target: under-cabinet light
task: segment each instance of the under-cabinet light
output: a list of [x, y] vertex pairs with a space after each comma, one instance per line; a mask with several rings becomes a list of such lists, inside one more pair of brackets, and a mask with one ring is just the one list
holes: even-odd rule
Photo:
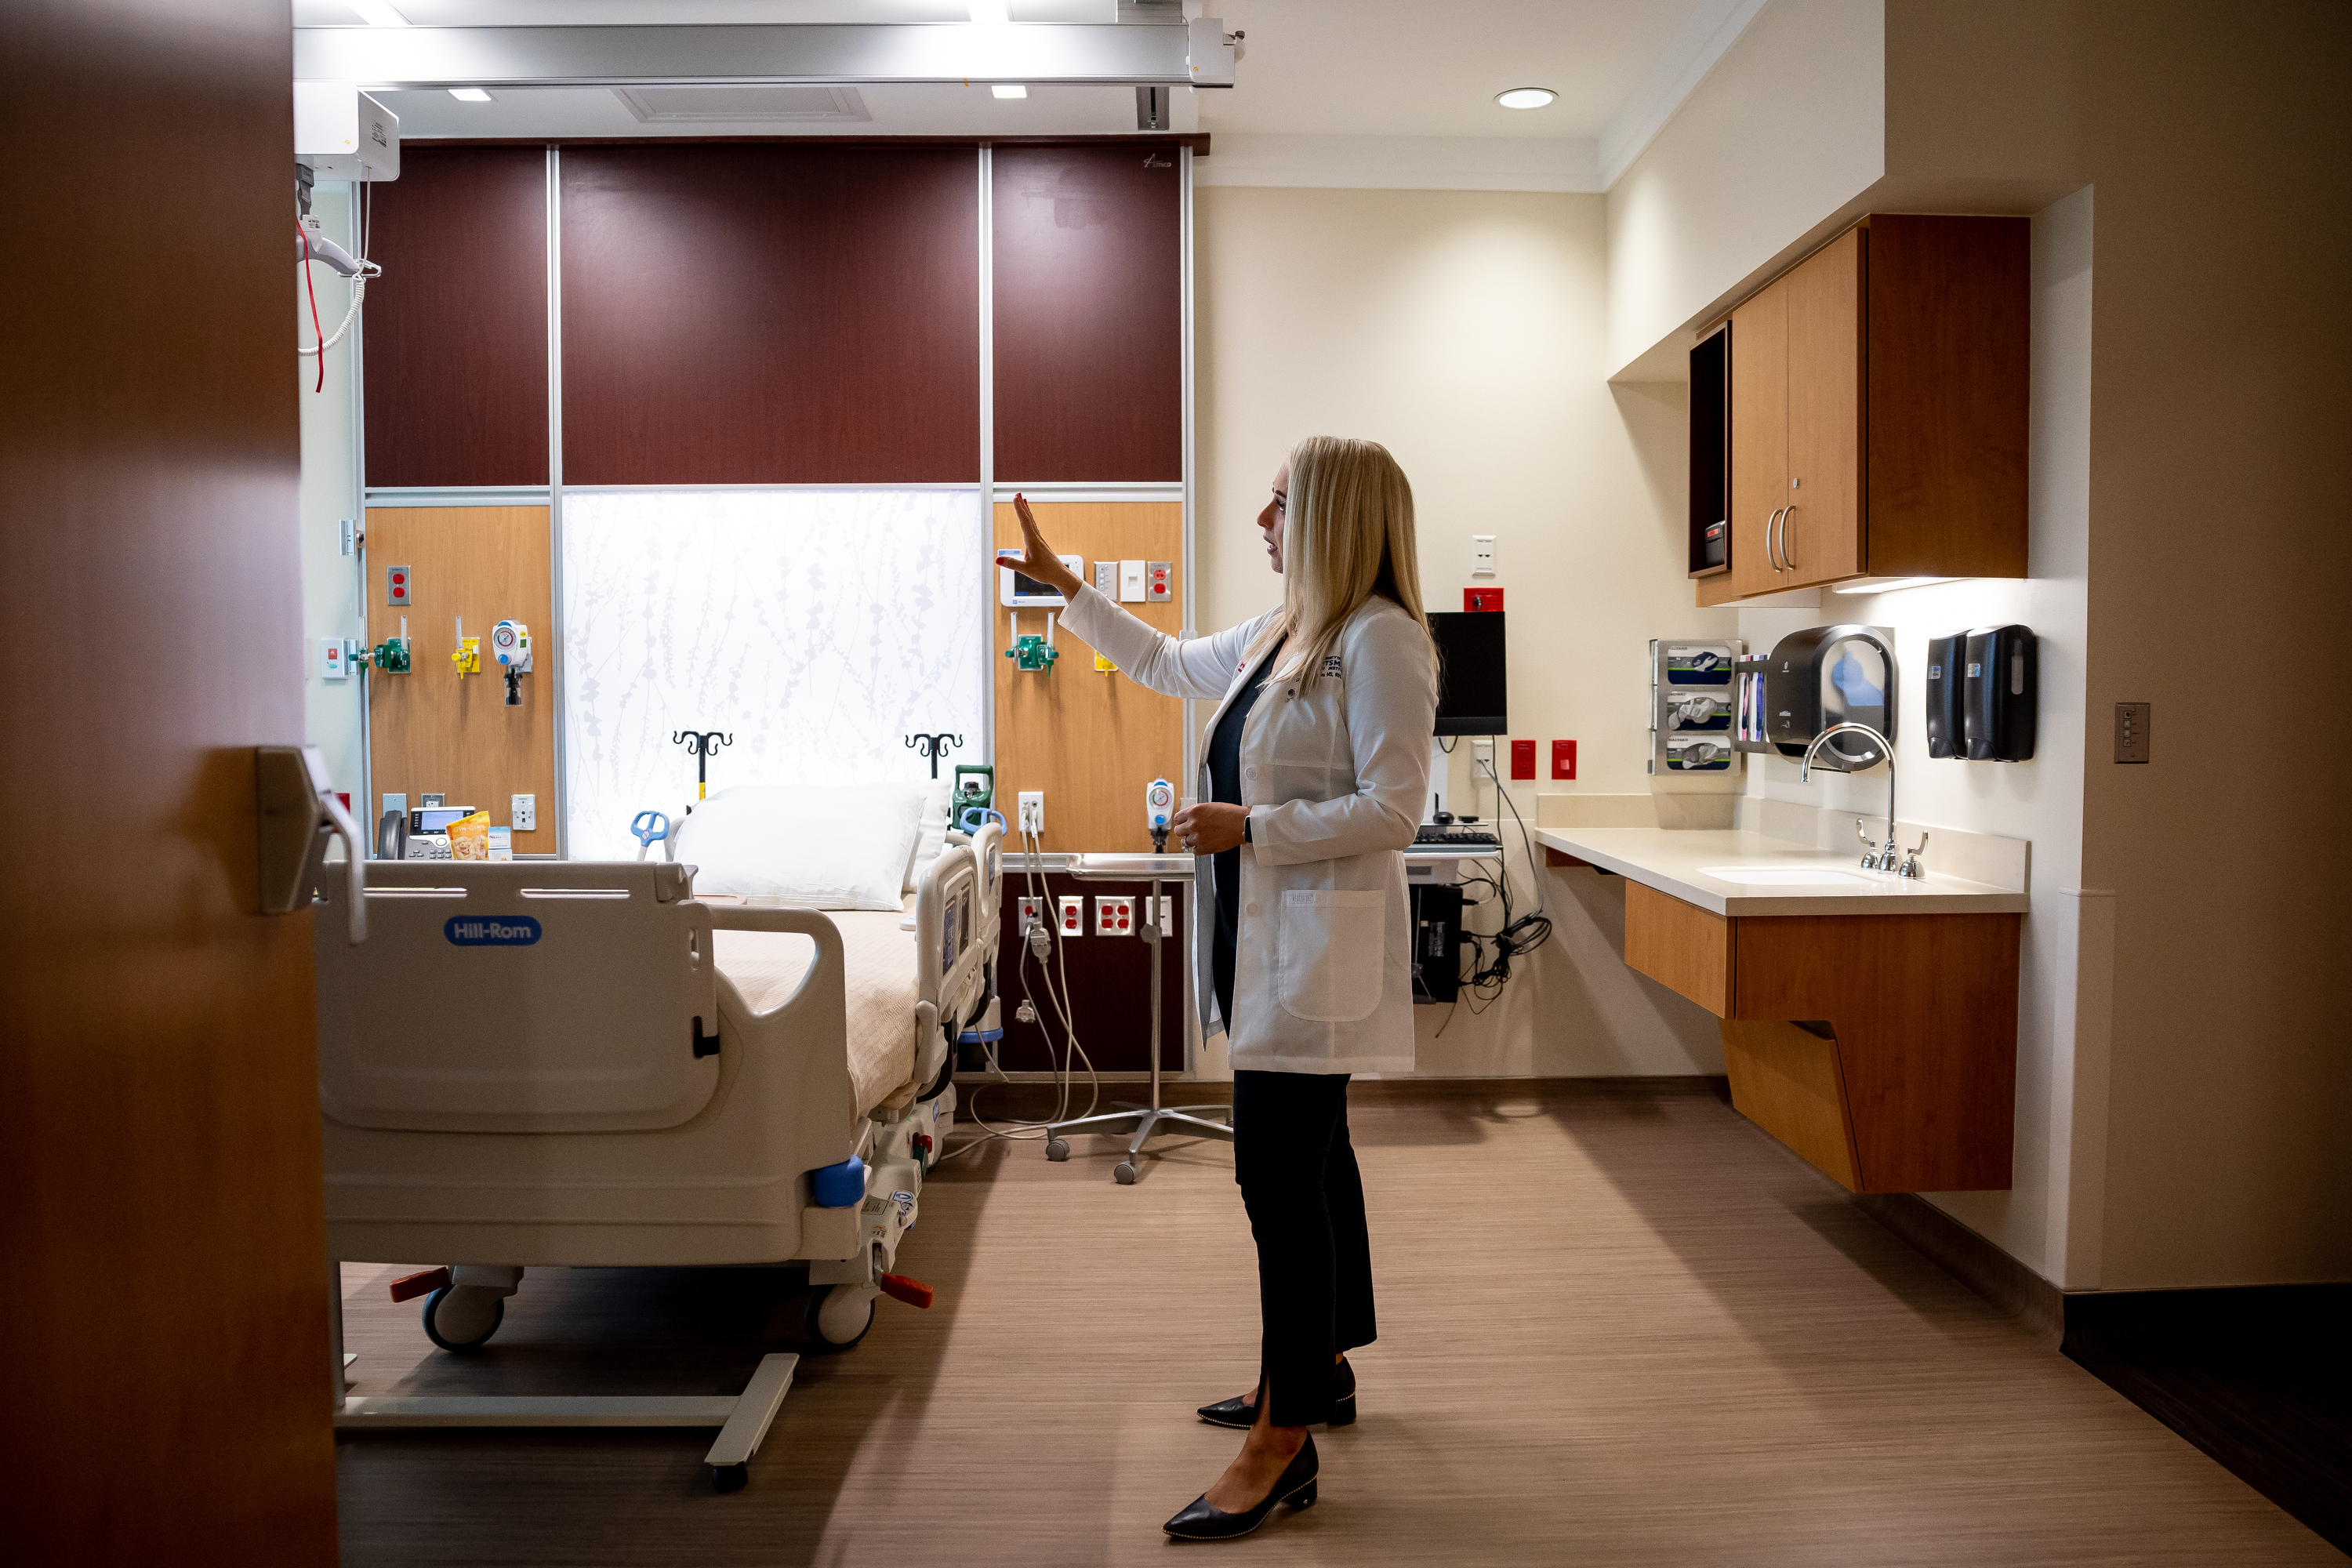
[[492, 101], [492, 95], [487, 90], [478, 88], [453, 88], [448, 89], [450, 96], [460, 101], [470, 102], [486, 102]]
[[997, 100], [1019, 100], [1027, 98], [1027, 89], [1025, 85], [1014, 84], [998, 84], [992, 87], [992, 92]]
[[407, 26], [411, 25], [406, 17], [386, 0], [347, 0], [350, 8], [370, 26]]
[[1007, 0], [970, 0], [968, 10], [970, 20], [976, 24], [1004, 24], [1010, 21]]
[[1533, 110], [1546, 107], [1557, 100], [1558, 95], [1553, 89], [1538, 88], [1521, 88], [1507, 90], [1496, 95], [1496, 101], [1504, 108], [1515, 110]]
[[1863, 595], [1888, 593], [1961, 580], [1954, 577], [1934, 576], [1916, 576], [1897, 578], [1865, 578], [1832, 585], [1832, 592], [1843, 595]]

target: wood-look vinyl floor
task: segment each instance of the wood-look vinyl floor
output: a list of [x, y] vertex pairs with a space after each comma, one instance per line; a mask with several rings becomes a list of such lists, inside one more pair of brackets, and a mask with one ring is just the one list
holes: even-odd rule
[[[2282, 1563], [2341, 1561], [2329, 1546], [2203, 1455], [1908, 1248], [1696, 1082], [1358, 1085], [1351, 1119], [1371, 1210], [1382, 1337], [1358, 1355], [1362, 1419], [1318, 1437], [1322, 1502], [1223, 1551], [1282, 1563]], [[866, 1343], [841, 1357], [808, 1359], [740, 1493], [710, 1492], [696, 1432], [408, 1433], [347, 1436], [338, 1449], [345, 1564], [1098, 1564], [1166, 1561], [1159, 1523], [1212, 1480], [1237, 1442], [1190, 1412], [1248, 1384], [1256, 1342], [1254, 1261], [1226, 1146], [1167, 1140], [1132, 1188], [1110, 1181], [1115, 1145], [1092, 1140], [1057, 1166], [1034, 1144], [992, 1144], [939, 1171], [898, 1264], [940, 1289], [929, 1312], [884, 1300]], [[528, 1277], [488, 1352], [464, 1362], [431, 1352], [411, 1305], [385, 1300], [392, 1265], [345, 1268], [356, 1392], [733, 1392], [756, 1359], [792, 1286], [784, 1271], [541, 1271]]]

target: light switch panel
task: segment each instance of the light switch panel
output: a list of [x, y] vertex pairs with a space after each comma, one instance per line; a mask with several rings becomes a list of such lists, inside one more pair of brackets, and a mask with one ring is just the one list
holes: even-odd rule
[[1098, 593], [1114, 599], [1118, 596], [1119, 562], [1113, 560], [1099, 560], [1095, 563], [1094, 585]]
[[536, 831], [536, 815], [535, 794], [516, 794], [510, 796], [510, 828], [517, 832]]
[[2118, 763], [2148, 763], [2150, 760], [2150, 732], [2152, 704], [2144, 702], [2118, 702], [2116, 706], [2114, 748], [2114, 761]]

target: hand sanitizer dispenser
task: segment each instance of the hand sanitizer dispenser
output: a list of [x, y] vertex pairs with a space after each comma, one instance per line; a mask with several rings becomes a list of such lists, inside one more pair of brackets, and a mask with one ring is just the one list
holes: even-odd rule
[[2038, 638], [2022, 624], [1973, 629], [1966, 635], [1961, 707], [1967, 759], [2023, 763], [2033, 757], [2038, 703]]

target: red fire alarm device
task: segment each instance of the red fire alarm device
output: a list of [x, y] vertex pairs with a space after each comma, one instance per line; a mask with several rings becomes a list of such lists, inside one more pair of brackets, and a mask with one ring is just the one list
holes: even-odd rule
[[1552, 744], [1552, 758], [1551, 777], [1555, 780], [1574, 780], [1577, 776], [1577, 742], [1573, 740], [1553, 740]]
[[1464, 612], [1501, 612], [1504, 608], [1504, 590], [1499, 587], [1468, 587], [1464, 589]]
[[1536, 742], [1532, 740], [1515, 740], [1511, 741], [1510, 777], [1514, 780], [1533, 780], [1536, 776]]

